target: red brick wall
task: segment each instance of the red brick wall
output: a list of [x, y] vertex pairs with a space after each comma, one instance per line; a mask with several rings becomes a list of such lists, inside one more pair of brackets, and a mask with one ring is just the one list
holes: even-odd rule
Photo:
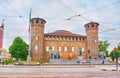
[[[86, 55], [86, 38], [83, 39], [85, 40], [54, 40], [56, 39], [52, 40], [47, 39], [49, 40], [45, 40], [45, 44], [44, 51], [46, 54], [46, 59], [50, 59], [50, 51], [47, 51], [46, 53], [46, 46], [50, 47], [54, 46], [55, 48], [55, 50], [59, 51], [59, 47], [61, 47], [60, 57], [63, 59], [77, 59], [78, 55], [78, 50], [84, 48], [84, 50], [83, 54], [82, 54], [85, 59], [86, 57], [85, 53]], [[67, 51], [65, 53], [65, 49], [63, 48], [67, 47]], [[74, 52], [72, 52], [72, 47], [74, 47]]]
[[99, 24], [94, 22], [90, 22], [92, 23], [89, 23], [85, 25], [87, 38], [87, 56], [89, 56], [88, 51], [89, 50], [90, 51], [90, 55], [92, 58], [93, 59], [98, 58], [98, 26]]
[[44, 47], [44, 27], [45, 21], [42, 19], [37, 18], [33, 18], [32, 20], [31, 29], [31, 52], [32, 60], [43, 60], [44, 58], [43, 59], [44, 55], [43, 51]]

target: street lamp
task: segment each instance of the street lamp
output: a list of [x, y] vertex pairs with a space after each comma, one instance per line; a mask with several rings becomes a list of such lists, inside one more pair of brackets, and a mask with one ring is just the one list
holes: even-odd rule
[[116, 70], [118, 70], [118, 54], [116, 46], [114, 49], [116, 61]]

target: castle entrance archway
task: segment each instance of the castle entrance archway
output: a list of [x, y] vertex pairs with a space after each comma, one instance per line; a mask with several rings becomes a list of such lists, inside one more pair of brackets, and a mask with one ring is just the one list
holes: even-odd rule
[[60, 55], [58, 51], [51, 51], [50, 55], [50, 59], [60, 59]]

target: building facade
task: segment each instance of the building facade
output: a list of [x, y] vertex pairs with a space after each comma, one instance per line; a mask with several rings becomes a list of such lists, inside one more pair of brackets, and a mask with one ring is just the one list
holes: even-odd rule
[[2, 48], [3, 44], [3, 33], [4, 29], [4, 25], [3, 23], [0, 27], [0, 48]]
[[31, 23], [31, 27], [30, 31], [31, 29], [30, 35], [31, 33], [31, 50], [30, 55], [31, 53], [32, 60], [41, 60], [58, 59], [77, 59], [79, 55], [80, 56], [84, 58], [84, 59], [88, 59], [90, 57], [93, 59], [97, 59], [98, 57], [98, 28], [99, 24], [95, 22], [92, 22], [88, 23], [84, 26], [86, 31], [86, 36], [78, 34], [76, 34], [66, 30], [57, 30], [53, 32], [48, 33], [44, 33], [44, 30], [46, 21], [44, 19], [40, 18], [33, 18]]

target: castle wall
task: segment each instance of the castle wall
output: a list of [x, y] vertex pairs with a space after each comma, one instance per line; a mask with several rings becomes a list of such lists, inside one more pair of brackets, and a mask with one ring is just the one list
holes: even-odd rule
[[[50, 39], [50, 36], [48, 40], [47, 38], [45, 41], [45, 44], [44, 51], [46, 55], [45, 57], [46, 59], [50, 59], [50, 48], [52, 48], [53, 49], [54, 47], [54, 51], [55, 50], [60, 52], [60, 58], [65, 59], [77, 59], [78, 55], [78, 52], [81, 48], [81, 50], [85, 49], [84, 50], [82, 54], [83, 57], [86, 58], [86, 54], [85, 56], [86, 52], [86, 38], [81, 38], [77, 40], [74, 39], [74, 40], [69, 39], [71, 40], [64, 40], [66, 39], [60, 40], [61, 38], [60, 36], [59, 39], [56, 40], [55, 38], [56, 38], [55, 36], [53, 40], [51, 39], [52, 37]], [[66, 47], [67, 49], [68, 50], [65, 49]]]

